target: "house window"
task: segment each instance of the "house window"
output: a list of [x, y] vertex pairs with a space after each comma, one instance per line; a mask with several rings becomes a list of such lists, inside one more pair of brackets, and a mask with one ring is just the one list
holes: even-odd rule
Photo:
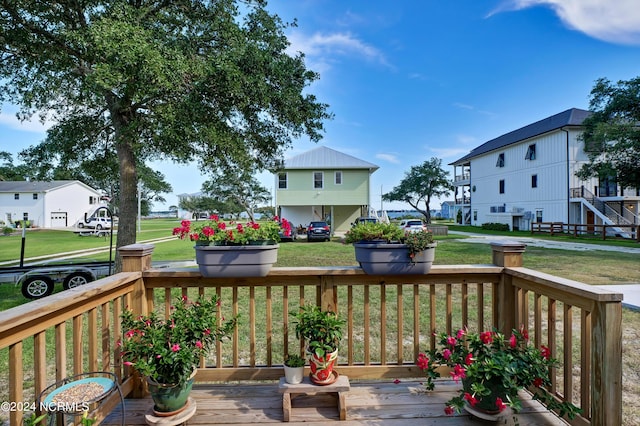
[[500, 194], [504, 194], [505, 192], [505, 180], [503, 179], [502, 178], [499, 182], [499, 192]]
[[496, 163], [496, 167], [504, 167], [504, 159], [505, 161], [504, 153], [500, 153], [498, 156], [497, 162]]
[[20, 196], [20, 195], [19, 193], [15, 193], [14, 196], [14, 200], [19, 200]]
[[334, 175], [335, 179], [335, 185], [341, 185], [342, 183], [342, 172], [340, 171], [336, 171]]
[[279, 173], [278, 176], [278, 188], [281, 189], [287, 189], [287, 173]]
[[23, 219], [24, 221], [28, 221], [29, 219], [29, 214], [28, 212], [24, 212], [23, 215]]
[[477, 220], [477, 210], [474, 210], [473, 213], [473, 218], [474, 222], [477, 222], [478, 218]]
[[542, 210], [536, 210], [536, 223], [541, 223], [543, 221]]
[[537, 188], [538, 182], [537, 178], [537, 174], [535, 174], [531, 176], [531, 187], [533, 188]]
[[37, 193], [33, 193], [33, 200], [37, 200], [38, 199], [38, 195]]
[[316, 189], [323, 189], [323, 180], [324, 182], [323, 176], [323, 172], [314, 172], [313, 175], [313, 188]]
[[527, 160], [535, 160], [536, 158], [536, 145], [534, 144], [532, 144], [528, 146], [527, 152], [525, 158]]

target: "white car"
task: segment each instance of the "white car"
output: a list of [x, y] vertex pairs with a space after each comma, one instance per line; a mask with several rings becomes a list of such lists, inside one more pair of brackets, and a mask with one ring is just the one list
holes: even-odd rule
[[402, 220], [399, 225], [399, 226], [405, 233], [408, 232], [415, 232], [425, 230], [427, 229], [426, 225], [424, 224], [422, 220], [411, 219], [409, 220]]
[[101, 217], [91, 217], [86, 222], [81, 220], [78, 224], [78, 228], [94, 228], [99, 230], [102, 229], [111, 229], [112, 225], [111, 218]]

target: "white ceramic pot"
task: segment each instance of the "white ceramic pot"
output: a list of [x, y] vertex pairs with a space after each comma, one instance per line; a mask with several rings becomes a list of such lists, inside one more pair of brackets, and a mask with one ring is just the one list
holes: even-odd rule
[[300, 367], [289, 367], [285, 365], [284, 368], [285, 377], [285, 381], [290, 384], [297, 384], [302, 382], [304, 375], [304, 366]]

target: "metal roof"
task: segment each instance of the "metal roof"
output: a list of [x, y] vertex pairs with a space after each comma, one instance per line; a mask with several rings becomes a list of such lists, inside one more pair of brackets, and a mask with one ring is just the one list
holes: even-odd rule
[[285, 160], [284, 169], [366, 169], [373, 173], [379, 166], [326, 147], [321, 146]]
[[96, 191], [78, 180], [61, 180], [57, 181], [0, 181], [0, 192], [5, 193], [43, 192], [46, 192], [66, 186], [77, 183], [86, 187], [94, 191]]
[[470, 159], [494, 150], [500, 149], [512, 144], [567, 126], [580, 126], [586, 118], [592, 114], [590, 111], [574, 108], [572, 108], [521, 128], [505, 134], [489, 141], [475, 148], [468, 154], [449, 165], [457, 165], [464, 163]]

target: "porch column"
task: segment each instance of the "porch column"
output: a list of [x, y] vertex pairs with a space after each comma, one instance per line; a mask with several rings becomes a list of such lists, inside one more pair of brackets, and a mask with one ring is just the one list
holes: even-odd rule
[[[494, 309], [494, 323], [499, 331], [506, 335], [510, 335], [511, 331], [516, 327], [516, 313], [517, 299], [516, 290], [512, 284], [512, 277], [503, 273], [497, 287], [494, 291], [495, 302]], [[508, 267], [521, 267], [523, 264], [523, 255], [526, 246], [524, 244], [515, 242], [498, 242], [491, 243], [493, 264], [497, 266]]]

